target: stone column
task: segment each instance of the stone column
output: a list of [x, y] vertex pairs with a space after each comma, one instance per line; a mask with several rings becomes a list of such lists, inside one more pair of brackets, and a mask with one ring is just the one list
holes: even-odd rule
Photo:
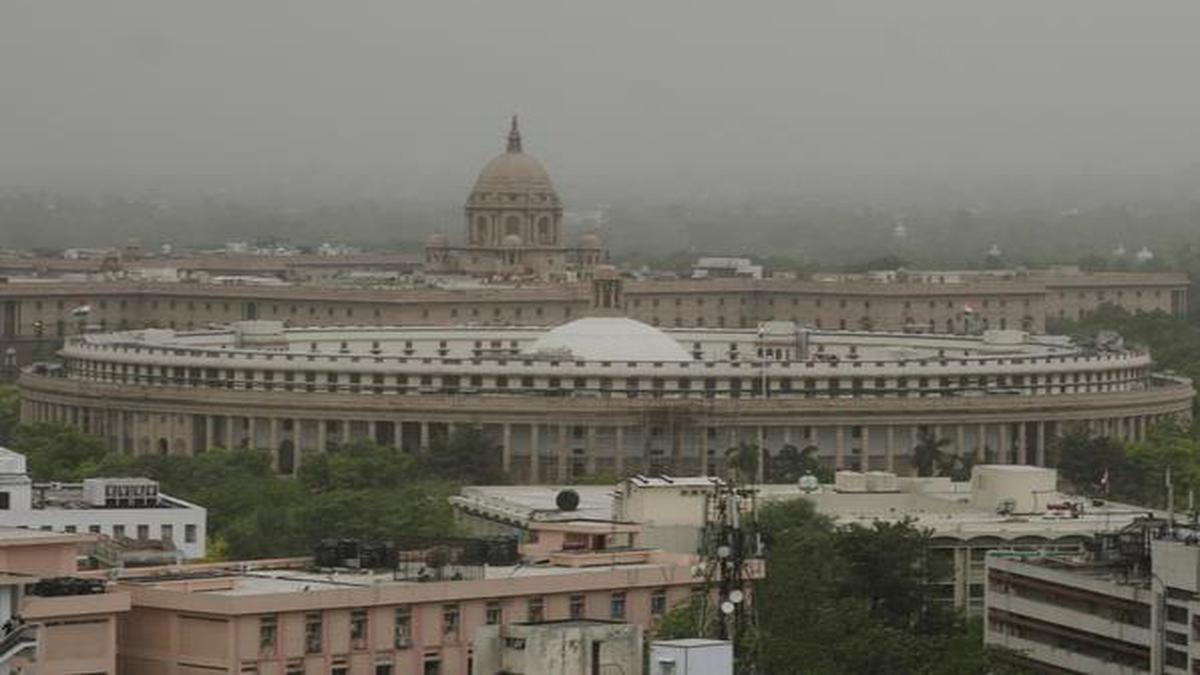
[[368, 429], [368, 439], [373, 444], [378, 442], [378, 429], [376, 420], [372, 419], [367, 421]]
[[1023, 465], [1028, 463], [1026, 422], [1023, 421], [1018, 424], [1018, 436], [1017, 440], [1018, 452], [1018, 463]]
[[511, 470], [511, 460], [512, 456], [511, 447], [511, 425], [505, 422], [502, 426], [502, 446], [501, 450], [502, 470], [507, 473]]
[[271, 455], [274, 459], [275, 464], [278, 465], [278, 458], [280, 443], [279, 434], [280, 428], [280, 423], [279, 418], [273, 416], [268, 419], [268, 443]]
[[351, 440], [351, 427], [352, 421], [348, 419], [344, 419], [340, 421], [340, 445], [343, 446], [347, 445]]
[[618, 476], [624, 477], [624, 455], [625, 453], [623, 440], [623, 426], [618, 424], [615, 428], [615, 446], [614, 450], [615, 456], [614, 461], [615, 471]]
[[708, 475], [709, 471], [709, 461], [708, 454], [709, 448], [708, 437], [709, 429], [705, 424], [699, 427], [700, 438], [699, 440], [700, 464], [700, 475]]
[[325, 419], [319, 419], [317, 422], [317, 432], [318, 436], [317, 441], [317, 450], [321, 453], [327, 453], [328, 421]]
[[956, 426], [956, 448], [957, 454], [961, 457], [965, 457], [967, 453], [967, 449], [965, 439], [965, 426], [960, 424]]
[[887, 471], [891, 472], [895, 472], [895, 425], [889, 424], [886, 429], [886, 457]]
[[295, 417], [292, 422], [293, 458], [293, 470], [297, 476], [301, 468], [302, 458], [304, 453], [303, 442], [303, 421]]
[[419, 423], [419, 451], [424, 454], [429, 452], [430, 448], [430, 443], [429, 424], [426, 420]]
[[540, 426], [537, 422], [530, 425], [531, 440], [530, 449], [530, 473], [529, 482], [533, 484], [538, 484], [541, 482], [540, 473], [540, 442], [539, 444]]
[[570, 455], [567, 440], [567, 429], [565, 424], [558, 424], [558, 455], [557, 480], [560, 484], [568, 482], [568, 464], [570, 460]]
[[[214, 441], [215, 425], [213, 415], [205, 415], [205, 437], [203, 450], [207, 450], [214, 445]], [[122, 421], [121, 427], [124, 432], [124, 425]]]
[[1037, 423], [1037, 448], [1036, 453], [1038, 466], [1046, 466], [1046, 437], [1045, 430], [1046, 424], [1043, 420]]
[[759, 425], [757, 433], [758, 457], [756, 476], [757, 483], [761, 484], [765, 483], [766, 465], [768, 461], [768, 455], [766, 445], [766, 431], [764, 425]]
[[839, 424], [835, 429], [835, 470], [842, 470], [845, 466], [844, 462], [845, 444], [845, 439], [844, 426]]
[[1009, 440], [1009, 423], [1004, 422], [999, 425], [999, 443], [1000, 449], [999, 456], [1001, 464], [1008, 464], [1012, 463], [1011, 454], [1011, 444]]
[[870, 449], [870, 427], [867, 425], [862, 425], [862, 469], [866, 471], [871, 469], [870, 462], [870, 458], [871, 454]]
[[227, 416], [226, 419], [225, 429], [226, 443], [226, 449], [234, 449], [234, 416]]
[[977, 460], [984, 462], [988, 461], [986, 456], [987, 448], [987, 433], [986, 424], [981, 423], [978, 425], [977, 448]]
[[597, 454], [597, 450], [595, 440], [595, 433], [596, 429], [594, 425], [590, 424], [586, 427], [586, 441], [585, 452], [587, 472], [592, 475], [596, 472]]

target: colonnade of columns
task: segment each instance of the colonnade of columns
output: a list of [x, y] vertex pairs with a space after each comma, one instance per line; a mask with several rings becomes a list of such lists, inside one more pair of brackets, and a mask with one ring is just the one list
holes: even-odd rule
[[[347, 443], [363, 440], [400, 447], [413, 452], [428, 452], [435, 439], [445, 436], [455, 424], [480, 425], [496, 445], [500, 467], [521, 482], [563, 483], [579, 475], [602, 473], [664, 472], [682, 475], [723, 472], [728, 449], [750, 444], [772, 456], [785, 446], [816, 447], [816, 458], [831, 469], [886, 470], [903, 474], [912, 472], [912, 450], [925, 436], [944, 440], [943, 453], [973, 457], [976, 462], [1046, 465], [1051, 440], [1073, 428], [1130, 441], [1144, 440], [1149, 427], [1174, 415], [1162, 414], [1076, 419], [997, 420], [925, 424], [915, 419], [868, 423], [821, 421], [809, 424], [733, 421], [573, 420], [569, 422], [553, 420], [472, 423], [447, 419], [311, 417], [288, 415], [191, 414], [85, 407], [27, 399], [22, 406], [23, 420], [65, 422], [107, 440], [114, 449], [132, 453], [193, 454], [214, 446], [270, 448], [277, 468], [284, 473], [297, 472], [305, 452], [327, 452]], [[766, 478], [766, 458], [760, 454], [757, 479]]]

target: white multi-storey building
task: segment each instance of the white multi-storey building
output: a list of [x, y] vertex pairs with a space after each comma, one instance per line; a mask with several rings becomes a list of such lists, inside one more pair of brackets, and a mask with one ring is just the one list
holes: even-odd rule
[[136, 542], [169, 542], [181, 559], [199, 559], [205, 557], [206, 523], [206, 508], [160, 493], [156, 482], [142, 478], [90, 478], [81, 483], [33, 483], [26, 470], [26, 459], [22, 454], [0, 447], [0, 526], [15, 527], [63, 533], [92, 533], [120, 541], [123, 537]]

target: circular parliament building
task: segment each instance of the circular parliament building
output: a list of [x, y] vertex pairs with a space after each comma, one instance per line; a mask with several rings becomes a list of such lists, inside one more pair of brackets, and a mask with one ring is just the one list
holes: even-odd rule
[[152, 329], [82, 335], [66, 340], [59, 367], [34, 366], [20, 377], [24, 421], [64, 421], [105, 439], [114, 449], [134, 453], [193, 454], [214, 446], [270, 449], [279, 472], [295, 473], [306, 454], [365, 439], [423, 453], [459, 425], [481, 428], [514, 481], [555, 483], [592, 473], [719, 473], [730, 448], [748, 444], [774, 453], [784, 446], [815, 447], [818, 459], [830, 468], [911, 472], [912, 449], [921, 433], [948, 441], [945, 450], [991, 462], [1045, 464], [1051, 439], [1075, 428], [1127, 439], [1140, 439], [1154, 422], [1191, 415], [1193, 388], [1187, 379], [1153, 373], [1150, 354], [1113, 341], [1103, 347], [1082, 347], [1062, 338], [1008, 330], [969, 336], [809, 330], [790, 322], [765, 322], [753, 329], [660, 329], [625, 317], [591, 316], [553, 327], [286, 327], [281, 322], [257, 320], [199, 332]]

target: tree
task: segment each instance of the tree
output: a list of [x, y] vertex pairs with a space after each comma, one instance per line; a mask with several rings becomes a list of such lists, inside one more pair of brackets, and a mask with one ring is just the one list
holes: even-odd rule
[[478, 426], [455, 426], [447, 437], [434, 439], [428, 454], [420, 456], [418, 466], [427, 476], [470, 484], [508, 484], [509, 479], [502, 469], [501, 448], [495, 439]]
[[797, 482], [804, 475], [811, 474], [823, 483], [833, 482], [833, 471], [818, 460], [819, 449], [814, 445], [809, 445], [800, 450], [795, 445], [787, 444], [774, 455], [770, 457], [769, 469], [769, 477], [772, 482], [789, 483]]
[[100, 439], [84, 434], [72, 426], [53, 423], [39, 423], [31, 425], [20, 425], [15, 429], [12, 445], [26, 456], [28, 469], [33, 479], [39, 482], [62, 481], [67, 482], [80, 480], [87, 474], [85, 469], [101, 461], [108, 453], [107, 447]]
[[932, 600], [931, 583], [950, 571], [928, 555], [929, 534], [904, 521], [840, 527], [816, 511], [811, 502], [801, 499], [768, 504], [759, 511], [758, 525], [767, 544], [766, 565], [770, 573], [756, 585], [760, 672], [829, 674], [878, 672], [944, 674], [1009, 672], [993, 650], [984, 648], [976, 624], [969, 624]]
[[744, 442], [736, 446], [729, 448], [726, 452], [726, 466], [732, 477], [739, 482], [746, 483], [756, 482], [760, 456], [760, 448], [756, 445]]
[[19, 418], [20, 398], [18, 389], [12, 385], [0, 385], [0, 446], [5, 446], [11, 444], [17, 427]]
[[950, 444], [950, 440], [945, 438], [936, 438], [931, 431], [922, 428], [918, 433], [917, 442], [912, 451], [912, 462], [917, 471], [918, 476], [925, 477], [940, 475], [947, 467], [947, 456], [943, 449]]
[[416, 469], [417, 461], [413, 456], [395, 447], [379, 445], [366, 441], [359, 441], [329, 452], [307, 452], [303, 455], [299, 471], [299, 479], [310, 492], [322, 492], [337, 489], [363, 489], [392, 487], [408, 481]]

